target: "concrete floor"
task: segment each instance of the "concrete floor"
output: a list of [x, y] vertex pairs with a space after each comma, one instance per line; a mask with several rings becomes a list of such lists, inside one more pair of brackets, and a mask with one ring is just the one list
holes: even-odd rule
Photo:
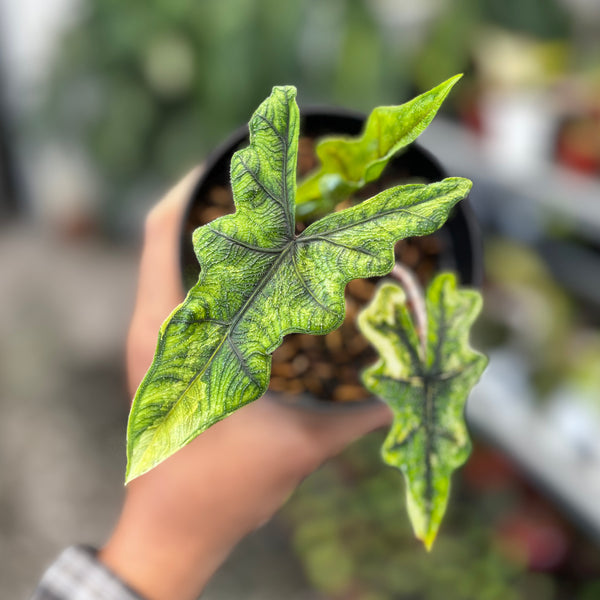
[[[63, 547], [78, 541], [98, 546], [105, 539], [118, 515], [123, 490], [125, 424], [127, 407], [123, 367], [123, 346], [134, 295], [137, 267], [137, 251], [111, 246], [93, 239], [65, 240], [56, 235], [24, 226], [2, 227], [0, 234], [0, 491], [0, 598], [25, 598], [31, 593], [43, 569]], [[274, 522], [245, 541], [211, 583], [203, 597], [212, 600], [235, 598], [286, 598], [307, 600], [316, 597], [307, 587], [279, 526]]]

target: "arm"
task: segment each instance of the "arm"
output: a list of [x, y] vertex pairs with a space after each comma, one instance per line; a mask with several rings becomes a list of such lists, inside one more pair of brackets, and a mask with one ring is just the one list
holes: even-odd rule
[[[129, 484], [122, 512], [114, 531], [98, 555], [100, 562], [132, 589], [149, 600], [194, 600], [237, 543], [248, 533], [259, 527], [277, 511], [301, 480], [328, 458], [365, 433], [389, 422], [389, 411], [384, 405], [338, 416], [317, 414], [297, 410], [263, 397], [210, 428], [187, 446], [154, 469]], [[127, 343], [128, 383], [132, 395], [151, 362], [160, 324], [183, 298], [178, 263], [178, 235], [183, 209], [199, 173], [194, 170], [155, 207], [147, 219], [136, 304]]]

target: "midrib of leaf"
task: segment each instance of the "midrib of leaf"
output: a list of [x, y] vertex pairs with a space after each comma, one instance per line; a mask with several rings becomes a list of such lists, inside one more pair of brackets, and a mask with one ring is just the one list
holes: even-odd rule
[[261, 248], [247, 243], [241, 240], [237, 240], [222, 232], [209, 227], [210, 231], [216, 235], [225, 239], [233, 244], [240, 246], [259, 253], [270, 254], [276, 254], [280, 253], [285, 246], [278, 248]]
[[[240, 159], [244, 167], [253, 179], [266, 194], [281, 206], [286, 217], [288, 233], [290, 237], [288, 243], [280, 248], [272, 249], [250, 248], [259, 252], [270, 253], [280, 253], [269, 269], [265, 273], [243, 306], [232, 321], [223, 338], [229, 337], [257, 296], [270, 280], [272, 275], [277, 269], [294, 243], [295, 213], [291, 209], [289, 192], [287, 183], [289, 174], [288, 155], [290, 128], [290, 119], [286, 121], [285, 136], [277, 130], [273, 122], [260, 113], [256, 113], [257, 117], [269, 126], [281, 143], [283, 150], [281, 173], [283, 200], [267, 189], [254, 171], [250, 170], [241, 157]], [[212, 354], [210, 360], [214, 359], [215, 353]], [[220, 348], [224, 342], [219, 345]]]
[[426, 498], [427, 520], [427, 530], [430, 530], [433, 508], [433, 478], [431, 460], [432, 454], [435, 450], [435, 401], [430, 378], [433, 371], [438, 371], [441, 358], [441, 350], [445, 337], [446, 323], [444, 305], [444, 292], [443, 288], [440, 295], [441, 299], [440, 317], [441, 325], [438, 331], [437, 341], [432, 369], [428, 370], [426, 365], [423, 366], [426, 372], [424, 379], [424, 411], [423, 418], [425, 427], [426, 443], [425, 459], [426, 477]]
[[334, 246], [357, 252], [373, 257], [377, 255], [364, 249], [360, 248], [353, 247], [342, 243], [335, 240], [331, 240], [321, 234], [315, 234], [317, 235], [312, 235], [305, 238], [298, 238], [296, 241], [297, 244], [306, 243], [314, 241], [320, 241], [328, 243]]
[[246, 312], [251, 306], [254, 300], [259, 293], [263, 291], [267, 284], [271, 279], [272, 275], [276, 272], [286, 255], [294, 245], [294, 240], [291, 240], [287, 245], [282, 248], [281, 253], [266, 272], [257, 284], [254, 290], [250, 295], [243, 306], [233, 319], [229, 328], [228, 327], [228, 332], [232, 332], [240, 321]]
[[433, 506], [432, 507], [433, 495], [433, 480], [431, 460], [431, 455], [434, 450], [434, 446], [432, 426], [434, 419], [434, 411], [435, 409], [431, 383], [428, 375], [426, 375], [423, 380], [424, 385], [423, 392], [424, 396], [423, 409], [423, 418], [425, 430], [426, 442], [425, 462], [426, 476], [426, 491], [427, 513], [427, 530], [430, 526]]
[[[272, 194], [263, 187], [264, 191], [272, 198], [281, 205], [285, 215], [288, 226], [288, 232], [293, 235], [295, 227], [295, 214], [290, 205], [289, 191], [287, 184], [289, 172], [288, 171], [288, 143], [290, 131], [290, 120], [287, 121], [285, 137], [278, 131], [273, 122], [267, 119], [261, 113], [256, 113], [259, 119], [266, 123], [280, 140], [283, 150], [282, 171], [281, 176], [284, 183], [283, 188], [283, 201], [279, 200], [276, 195]], [[247, 170], [253, 177], [256, 182], [262, 187], [262, 183], [252, 171]], [[293, 165], [294, 170], [297, 165]]]
[[447, 330], [449, 325], [447, 319], [445, 307], [445, 290], [443, 286], [440, 291], [439, 313], [440, 313], [437, 338], [437, 342], [435, 346], [434, 355], [431, 368], [430, 370], [435, 372], [440, 371], [441, 358], [443, 345], [446, 339]]
[[[396, 208], [385, 211], [381, 211], [376, 214], [362, 220], [359, 222], [362, 224], [377, 220], [383, 217], [402, 212], [415, 217], [431, 222], [434, 222], [429, 217], [416, 213], [409, 209], [405, 208]], [[328, 230], [327, 234], [334, 234], [351, 228], [356, 227], [356, 223], [351, 223]], [[323, 233], [316, 234], [314, 237], [309, 233], [305, 236], [303, 231], [298, 238], [299, 243], [313, 240], [318, 238]], [[412, 204], [410, 208], [428, 203], [428, 199]], [[310, 226], [305, 231], [305, 232], [310, 232]], [[349, 211], [353, 209], [345, 209]]]
[[426, 437], [426, 450], [425, 454], [426, 482], [427, 522], [427, 528], [430, 528], [433, 509], [433, 478], [431, 460], [432, 455], [436, 448], [436, 443], [437, 436], [435, 430], [436, 424], [435, 400], [432, 388], [432, 381], [440, 380], [443, 373], [439, 373], [443, 345], [446, 337], [446, 331], [448, 326], [445, 308], [445, 290], [442, 286], [440, 294], [440, 320], [434, 354], [434, 359], [431, 368], [427, 368], [427, 365], [422, 363], [424, 388], [423, 392], [424, 396], [423, 419]]

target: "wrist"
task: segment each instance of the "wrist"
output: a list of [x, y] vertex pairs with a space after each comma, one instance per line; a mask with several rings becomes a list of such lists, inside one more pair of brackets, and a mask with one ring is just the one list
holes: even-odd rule
[[148, 600], [195, 600], [237, 543], [246, 535], [267, 521], [286, 499], [308, 469], [290, 436], [271, 435], [269, 445], [255, 438], [251, 439], [229, 432], [229, 428], [217, 425], [153, 470], [129, 484], [123, 510], [115, 531], [99, 554], [99, 559], [127, 584]]
[[207, 527], [203, 534], [190, 526], [186, 527], [175, 515], [164, 515], [151, 504], [138, 502], [134, 494], [129, 494], [117, 527], [98, 555], [99, 560], [118, 576], [129, 586], [148, 600], [195, 600], [212, 575], [227, 556], [233, 544], [215, 536], [216, 532]]

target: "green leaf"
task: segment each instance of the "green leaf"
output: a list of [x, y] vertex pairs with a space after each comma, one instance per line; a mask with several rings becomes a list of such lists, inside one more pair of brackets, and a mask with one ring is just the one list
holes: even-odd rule
[[318, 212], [322, 214], [332, 209], [335, 204], [346, 198], [368, 183], [377, 179], [389, 162], [398, 151], [410, 144], [427, 128], [451, 89], [462, 76], [458, 74], [429, 91], [399, 106], [383, 106], [375, 108], [369, 116], [362, 134], [358, 137], [330, 137], [319, 142], [316, 147], [316, 153], [320, 161], [320, 167], [299, 184], [297, 195], [297, 216], [305, 216]]
[[402, 471], [406, 479], [407, 507], [416, 536], [430, 549], [435, 538], [447, 505], [451, 473], [466, 461], [471, 448], [463, 413], [467, 396], [487, 365], [487, 358], [469, 347], [469, 331], [481, 308], [482, 300], [478, 291], [457, 289], [455, 275], [446, 273], [435, 277], [426, 293], [427, 329], [426, 347], [423, 348], [407, 307], [405, 292], [396, 284], [384, 283], [370, 304], [359, 316], [359, 328], [379, 352], [380, 360], [362, 373], [363, 383], [370, 391], [383, 399], [393, 411], [394, 420], [382, 449], [383, 460]]
[[350, 209], [332, 214], [295, 235], [294, 198], [298, 135], [298, 112], [294, 87], [275, 87], [270, 97], [261, 104], [250, 121], [250, 145], [234, 154], [230, 170], [236, 211], [195, 230], [194, 243], [201, 269], [199, 280], [161, 328], [155, 359], [136, 393], [128, 426], [128, 481], [153, 468], [213, 424], [265, 393], [270, 377], [271, 353], [280, 345], [283, 335], [294, 332], [325, 334], [341, 325], [345, 309], [343, 289], [350, 279], [386, 274], [394, 264], [393, 245], [401, 237], [430, 234], [444, 223], [452, 207], [469, 192], [471, 181], [455, 178], [429, 185], [411, 185], [390, 189]]

